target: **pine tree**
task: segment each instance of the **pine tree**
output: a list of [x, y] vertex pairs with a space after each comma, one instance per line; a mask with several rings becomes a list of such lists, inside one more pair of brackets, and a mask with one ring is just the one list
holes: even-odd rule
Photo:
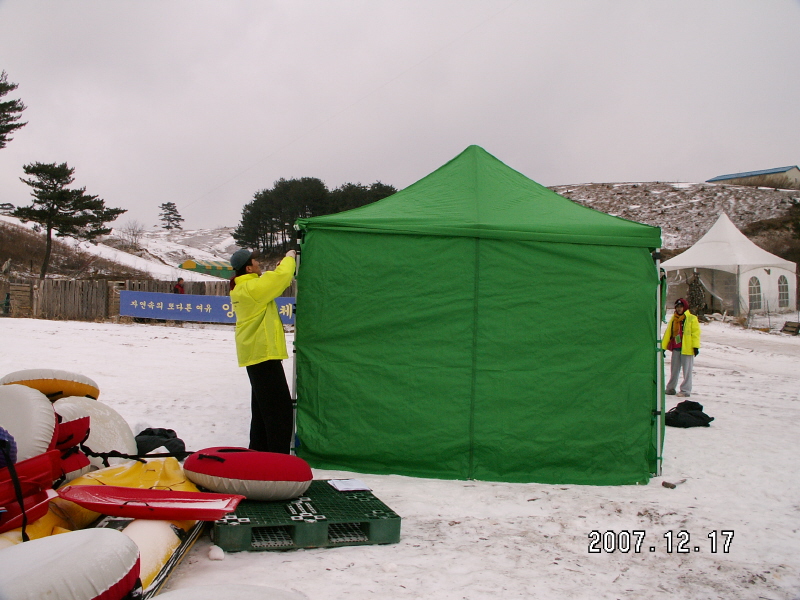
[[53, 231], [57, 237], [73, 237], [84, 240], [91, 240], [111, 232], [105, 225], [115, 219], [127, 210], [115, 208], [107, 208], [104, 201], [95, 195], [85, 194], [85, 188], [71, 189], [67, 187], [74, 181], [74, 168], [68, 167], [67, 163], [58, 164], [54, 163], [46, 164], [36, 162], [26, 165], [22, 168], [29, 179], [19, 178], [32, 188], [33, 202], [31, 206], [16, 208], [11, 214], [24, 222], [31, 221], [42, 226], [46, 233], [46, 250], [39, 278], [45, 279], [51, 255]]
[[161, 209], [160, 219], [163, 223], [162, 228], [169, 230], [176, 229], [182, 229], [181, 224], [184, 220], [178, 211], [174, 202], [165, 202], [158, 207]]
[[298, 179], [278, 179], [270, 189], [260, 190], [254, 194], [253, 200], [243, 207], [241, 221], [232, 236], [239, 246], [247, 248], [258, 248], [267, 255], [280, 256], [293, 244], [295, 238], [294, 223], [299, 218], [330, 214], [363, 206], [382, 199], [396, 192], [393, 186], [378, 182], [368, 185], [346, 183], [331, 192], [319, 178], [305, 177]]
[[20, 115], [27, 107], [19, 100], [1, 101], [4, 96], [18, 87], [18, 84], [7, 82], [7, 73], [3, 70], [0, 74], [0, 149], [4, 148], [11, 139], [10, 134], [28, 123], [23, 122], [19, 122]]
[[234, 239], [239, 246], [247, 248], [257, 248], [267, 255], [281, 255], [293, 244], [295, 236], [294, 223], [298, 218], [313, 216], [319, 213], [328, 195], [327, 187], [319, 178], [304, 177], [299, 179], [286, 179], [282, 178], [275, 182], [272, 188], [259, 191], [255, 193], [252, 201], [243, 208], [241, 222], [233, 234]]

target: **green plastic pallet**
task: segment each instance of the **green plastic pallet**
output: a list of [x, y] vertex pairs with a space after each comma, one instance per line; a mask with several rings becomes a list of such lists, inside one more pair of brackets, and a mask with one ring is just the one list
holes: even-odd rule
[[338, 492], [325, 480], [314, 480], [304, 496], [288, 501], [244, 501], [239, 504], [236, 511], [216, 521], [211, 532], [213, 542], [227, 552], [273, 550], [375, 544], [397, 543], [400, 538], [401, 518], [369, 491]]

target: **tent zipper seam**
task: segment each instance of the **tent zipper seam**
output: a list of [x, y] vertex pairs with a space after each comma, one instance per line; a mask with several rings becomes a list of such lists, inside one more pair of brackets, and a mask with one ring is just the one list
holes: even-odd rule
[[475, 265], [473, 295], [473, 330], [472, 353], [472, 377], [470, 397], [469, 428], [469, 450], [468, 479], [474, 479], [474, 445], [475, 423], [475, 410], [477, 379], [477, 354], [478, 332], [479, 275], [480, 271], [480, 238], [475, 238]]

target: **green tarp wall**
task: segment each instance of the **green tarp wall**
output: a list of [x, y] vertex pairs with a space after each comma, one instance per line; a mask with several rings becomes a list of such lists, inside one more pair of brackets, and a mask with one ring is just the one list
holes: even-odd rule
[[305, 236], [298, 282], [296, 341], [299, 454], [317, 468], [431, 477], [522, 482], [609, 484], [644, 483], [656, 469], [657, 426], [653, 411], [664, 401], [657, 389], [661, 364], [657, 350], [658, 278], [651, 251], [660, 246], [660, 230], [582, 207], [533, 182], [474, 145], [441, 168], [391, 197], [359, 209], [297, 221]]

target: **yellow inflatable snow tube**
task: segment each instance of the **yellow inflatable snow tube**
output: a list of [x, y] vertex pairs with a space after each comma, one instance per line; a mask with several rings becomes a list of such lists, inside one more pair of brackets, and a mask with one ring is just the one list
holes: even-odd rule
[[20, 384], [40, 391], [52, 402], [63, 397], [75, 396], [91, 398], [95, 400], [99, 397], [99, 388], [96, 382], [89, 378], [80, 374], [54, 369], [29, 369], [15, 372], [0, 378], [0, 385], [13, 384]]

